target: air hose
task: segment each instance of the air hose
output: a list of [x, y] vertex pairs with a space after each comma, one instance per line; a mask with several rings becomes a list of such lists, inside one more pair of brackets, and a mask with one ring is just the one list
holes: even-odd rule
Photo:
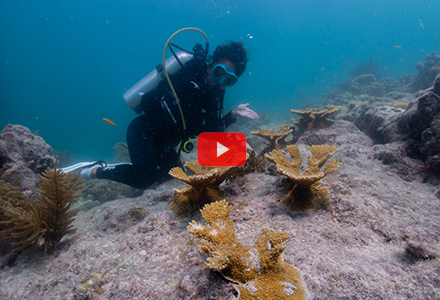
[[[191, 27], [186, 27], [188, 28], [184, 28], [177, 31], [173, 34], [171, 36], [167, 41], [164, 48], [163, 53], [162, 63], [165, 76], [174, 96], [176, 100], [181, 116], [183, 125], [183, 129], [186, 130], [186, 124], [184, 119], [184, 115], [181, 107], [179, 99], [175, 90], [172, 84], [167, 71], [165, 61], [166, 50], [172, 39], [178, 34], [184, 31], [196, 31], [202, 33], [206, 40], [206, 47], [205, 51], [208, 52], [209, 46], [209, 41], [207, 35], [201, 30], [197, 28]], [[208, 55], [208, 53], [205, 54]]]

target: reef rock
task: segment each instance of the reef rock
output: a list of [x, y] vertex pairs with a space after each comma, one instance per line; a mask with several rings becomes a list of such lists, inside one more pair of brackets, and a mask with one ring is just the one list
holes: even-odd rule
[[414, 79], [408, 86], [410, 91], [414, 92], [428, 88], [431, 86], [436, 77], [440, 72], [440, 55], [436, 54], [436, 52], [432, 52], [426, 56], [424, 63], [418, 62], [416, 67], [419, 73]]
[[39, 184], [38, 175], [45, 171], [49, 167], [54, 168], [54, 158], [52, 155], [52, 149], [41, 137], [34, 134], [26, 127], [19, 125], [13, 125], [9, 124], [5, 126], [0, 134], [0, 179], [10, 183], [15, 186], [17, 186], [28, 195], [32, 195], [32, 189], [38, 188]]
[[410, 156], [424, 160], [432, 171], [440, 172], [440, 85], [440, 73], [436, 78], [433, 86], [423, 92], [401, 116], [398, 121], [398, 126], [404, 137], [408, 139], [407, 151]]

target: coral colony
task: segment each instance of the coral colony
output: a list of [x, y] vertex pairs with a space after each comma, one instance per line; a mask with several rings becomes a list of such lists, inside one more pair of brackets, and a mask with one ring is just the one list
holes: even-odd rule
[[170, 170], [169, 174], [180, 181], [187, 183], [190, 186], [185, 188], [183, 187], [174, 189], [174, 200], [170, 206], [170, 208], [178, 217], [187, 217], [192, 210], [201, 208], [205, 204], [210, 203], [224, 199], [225, 193], [219, 189], [219, 185], [229, 177], [230, 177], [236, 167], [201, 168], [203, 167], [196, 161], [185, 162], [185, 168], [194, 174], [194, 176], [188, 176], [181, 168], [177, 167]]
[[4, 239], [10, 240], [12, 245], [16, 245], [15, 251], [19, 251], [37, 243], [42, 238], [44, 241], [45, 250], [51, 249], [55, 244], [59, 242], [64, 235], [76, 233], [76, 229], [72, 228], [73, 216], [82, 208], [71, 210], [70, 208], [73, 202], [77, 201], [86, 186], [82, 183], [85, 181], [76, 174], [70, 173], [63, 173], [60, 169], [56, 169], [57, 163], [56, 159], [54, 169], [48, 169], [40, 176], [41, 186], [38, 192], [38, 202], [21, 193], [20, 189], [15, 187], [10, 184], [0, 180], [0, 236]]
[[205, 205], [201, 212], [208, 226], [192, 221], [188, 227], [189, 232], [205, 240], [202, 244], [198, 245], [200, 252], [208, 256], [205, 266], [211, 269], [220, 272], [223, 276], [237, 284], [235, 287], [239, 293], [238, 299], [242, 300], [253, 299], [306, 299], [306, 290], [301, 276], [298, 270], [283, 261], [281, 255], [289, 238], [289, 233], [284, 231], [278, 231], [265, 227], [255, 244], [256, 251], [252, 251], [251, 247], [243, 245], [237, 241], [233, 229], [233, 221], [228, 218], [232, 207], [224, 200]]
[[321, 145], [316, 145], [309, 147], [313, 155], [308, 157], [308, 166], [306, 170], [302, 172], [300, 168], [302, 160], [297, 145], [290, 145], [286, 147], [289, 152], [292, 162], [289, 161], [281, 151], [275, 150], [270, 154], [266, 154], [267, 159], [276, 165], [278, 172], [288, 177], [291, 180], [288, 186], [289, 192], [287, 196], [281, 201], [294, 211], [308, 211], [322, 204], [330, 192], [326, 187], [321, 187], [321, 181], [327, 174], [335, 171], [340, 167], [340, 163], [336, 161], [332, 161], [328, 162], [322, 171], [321, 168], [331, 156], [339, 150], [335, 146]]

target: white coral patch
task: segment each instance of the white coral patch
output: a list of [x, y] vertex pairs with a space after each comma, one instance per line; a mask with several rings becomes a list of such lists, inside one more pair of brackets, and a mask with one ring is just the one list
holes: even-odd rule
[[250, 291], [252, 294], [258, 291], [258, 290], [254, 285], [250, 283], [247, 283], [243, 285], [243, 287]]
[[225, 223], [223, 221], [219, 221], [214, 224], [220, 229], [225, 229], [226, 227]]
[[195, 223], [190, 223], [189, 226], [191, 226], [192, 229], [198, 231], [202, 230], [204, 229], [204, 225], [198, 223], [194, 224]]
[[283, 290], [286, 295], [289, 296], [294, 295], [295, 291], [297, 288], [292, 284], [288, 282], [279, 282], [280, 286], [286, 287]]
[[212, 229], [210, 232], [210, 235], [214, 237], [218, 234], [218, 231], [216, 229]]

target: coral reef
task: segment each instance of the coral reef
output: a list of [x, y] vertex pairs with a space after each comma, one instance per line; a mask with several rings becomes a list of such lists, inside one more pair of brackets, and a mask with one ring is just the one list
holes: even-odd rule
[[35, 197], [33, 190], [39, 187], [39, 182], [37, 174], [41, 174], [46, 168], [54, 166], [54, 158], [52, 155], [52, 148], [39, 136], [35, 135], [26, 127], [19, 125], [13, 125], [9, 124], [5, 126], [0, 134], [0, 179], [19, 187], [27, 196]]
[[311, 108], [304, 109], [306, 110], [301, 109], [299, 110], [291, 109], [291, 112], [297, 114], [301, 116], [301, 118], [297, 124], [296, 124], [299, 128], [301, 132], [308, 131], [315, 128], [321, 129], [330, 127], [334, 122], [334, 120], [328, 119], [329, 116], [340, 108], [340, 106], [331, 106], [326, 109], [321, 111], [317, 109]]
[[[233, 220], [235, 236], [240, 243], [251, 246], [256, 262], [258, 254], [254, 246], [264, 226], [289, 232], [291, 238], [287, 242], [282, 257], [285, 262], [300, 270], [310, 299], [437, 299], [440, 292], [439, 278], [440, 274], [440, 191], [438, 186], [418, 181], [404, 181], [392, 171], [391, 165], [386, 165], [374, 157], [376, 144], [350, 121], [338, 120], [330, 128], [303, 133], [297, 144], [303, 157], [302, 165], [306, 167], [308, 146], [321, 144], [336, 145], [339, 150], [332, 158], [344, 162], [337, 172], [328, 175], [321, 181], [330, 191], [328, 198], [332, 211], [317, 209], [307, 213], [294, 213], [278, 202], [285, 194], [279, 187], [283, 177], [257, 173], [248, 174], [243, 193], [228, 196], [228, 203], [233, 206], [228, 217]], [[189, 221], [206, 224], [199, 212], [190, 220], [181, 220], [167, 209], [173, 197], [173, 189], [184, 185], [177, 180], [170, 180], [146, 191], [140, 197], [109, 201], [93, 209], [80, 211], [72, 224], [77, 230], [76, 234], [62, 239], [58, 255], [41, 255], [42, 248], [31, 249], [27, 254], [10, 253], [6, 255], [0, 250], [0, 299], [123, 299], [144, 300], [181, 299], [202, 300], [206, 299], [229, 300], [237, 297], [233, 282], [223, 279], [220, 273], [199, 266], [209, 258], [200, 254], [197, 245], [203, 243], [186, 229]], [[96, 274], [101, 274], [103, 278], [82, 293], [83, 285]], [[408, 239], [405, 231], [410, 226], [416, 237]], [[236, 183], [222, 183], [221, 188], [227, 190]]]
[[260, 153], [261, 156], [275, 149], [279, 149], [281, 146], [286, 145], [286, 139], [288, 135], [294, 131], [294, 125], [279, 125], [280, 131], [278, 132], [272, 129], [261, 128], [260, 130], [252, 131], [251, 134], [261, 137], [268, 141], [269, 143]]
[[36, 243], [40, 238], [44, 239], [45, 252], [59, 242], [64, 235], [77, 232], [71, 225], [74, 219], [73, 217], [80, 209], [71, 210], [70, 208], [73, 202], [75, 202], [85, 188], [83, 181], [77, 174], [67, 173], [63, 173], [60, 169], [56, 169], [56, 160], [54, 169], [48, 169], [39, 176], [42, 185], [38, 191], [38, 202], [20, 193], [19, 189], [4, 181], [0, 181], [0, 235], [5, 239], [11, 240], [11, 244], [18, 246], [13, 251], [18, 251]]
[[354, 95], [365, 95], [374, 96], [378, 97], [384, 95], [387, 90], [388, 83], [386, 79], [378, 80], [374, 75], [370, 74], [366, 74], [364, 75], [360, 75], [356, 77], [351, 80], [346, 80], [339, 85], [339, 89], [350, 92]]
[[422, 160], [426, 165], [428, 171], [436, 173], [440, 172], [440, 74], [435, 79], [433, 86], [419, 93], [417, 98], [410, 101], [405, 111], [401, 109], [396, 109], [389, 106], [379, 106], [363, 105], [342, 117], [355, 122], [356, 126], [366, 133], [377, 143], [403, 143], [404, 156]]
[[422, 93], [415, 102], [411, 104], [405, 112], [401, 116], [398, 121], [398, 125], [399, 129], [409, 140], [406, 150], [411, 157], [422, 159], [434, 172], [440, 172], [440, 85], [440, 73], [436, 78], [433, 86]]
[[169, 174], [173, 177], [181, 181], [186, 183], [191, 186], [185, 188], [183, 187], [174, 189], [174, 201], [170, 204], [170, 208], [178, 217], [187, 217], [192, 210], [201, 208], [204, 204], [215, 202], [224, 199], [225, 193], [219, 189], [219, 185], [224, 181], [231, 176], [235, 168], [231, 167], [201, 168], [203, 167], [196, 161], [185, 162], [185, 168], [195, 175], [193, 176], [188, 176], [180, 167], [176, 167], [170, 170]]
[[211, 269], [219, 272], [228, 279], [238, 284], [236, 288], [239, 293], [238, 299], [306, 299], [306, 290], [299, 271], [282, 260], [281, 255], [285, 249], [289, 236], [289, 232], [277, 231], [264, 226], [255, 246], [257, 256], [251, 251], [251, 247], [243, 245], [237, 241], [233, 228], [233, 221], [228, 217], [232, 208], [225, 200], [207, 205], [201, 211], [203, 217], [209, 226], [192, 221], [187, 228], [189, 232], [206, 241], [197, 246], [202, 254], [209, 256], [205, 265]]
[[319, 145], [309, 146], [312, 153], [308, 158], [308, 167], [303, 173], [300, 168], [301, 167], [302, 159], [300, 155], [298, 146], [294, 145], [290, 145], [286, 147], [290, 154], [292, 162], [291, 163], [281, 151], [275, 150], [270, 154], [266, 154], [266, 158], [275, 164], [278, 172], [288, 177], [291, 181], [288, 186], [289, 192], [287, 196], [281, 201], [294, 211], [308, 211], [322, 204], [330, 191], [325, 187], [321, 187], [321, 181], [327, 174], [335, 171], [340, 167], [340, 163], [334, 160], [327, 163], [321, 172], [321, 167], [325, 164], [330, 157], [338, 151], [337, 146]]
[[417, 92], [417, 91], [429, 88], [435, 80], [436, 76], [440, 73], [440, 55], [436, 54], [436, 52], [432, 52], [426, 56], [424, 63], [419, 62], [415, 65], [419, 73], [409, 85], [409, 90], [412, 92]]

